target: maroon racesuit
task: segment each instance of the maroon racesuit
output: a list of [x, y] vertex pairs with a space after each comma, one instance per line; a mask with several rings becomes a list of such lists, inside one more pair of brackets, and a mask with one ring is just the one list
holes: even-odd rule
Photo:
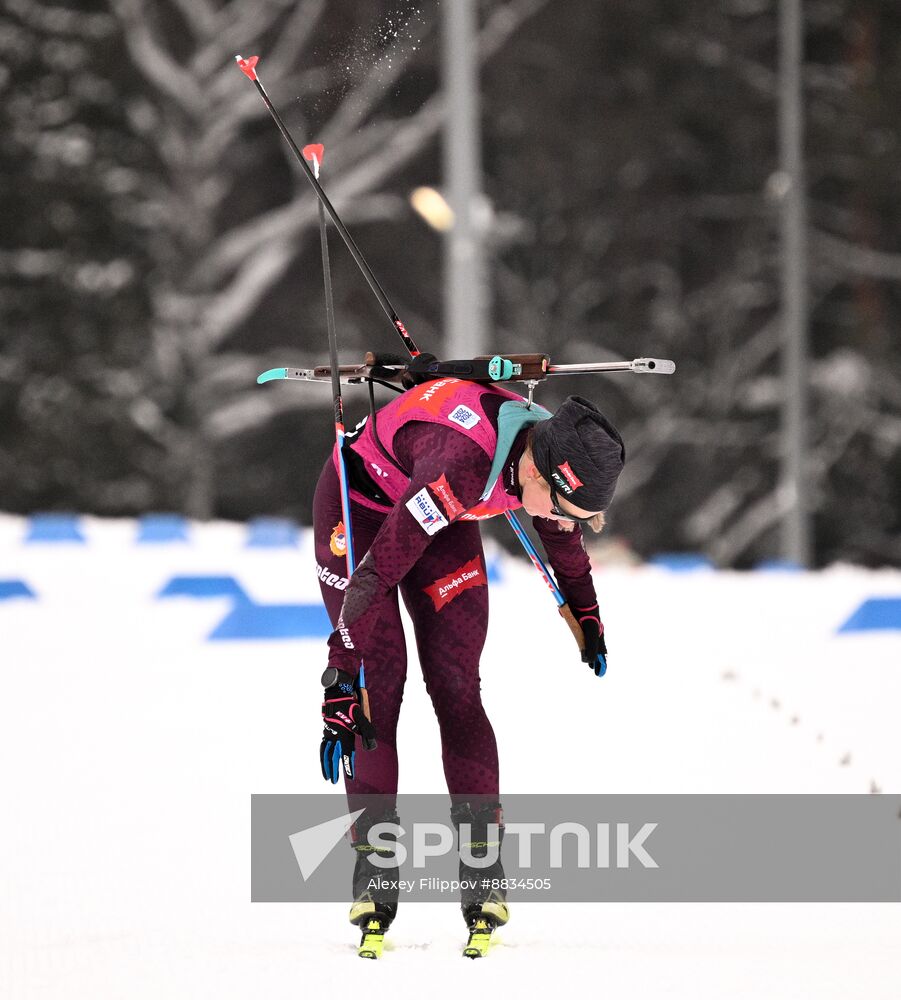
[[[313, 507], [317, 566], [323, 599], [335, 630], [329, 640], [329, 664], [356, 676], [361, 658], [365, 663], [371, 713], [379, 748], [356, 753], [356, 776], [347, 789], [355, 794], [393, 794], [397, 792], [398, 764], [395, 736], [407, 669], [407, 656], [398, 603], [400, 591], [413, 622], [425, 683], [439, 721], [444, 771], [453, 800], [478, 795], [498, 796], [498, 759], [494, 734], [480, 699], [479, 663], [488, 623], [488, 588], [478, 521], [521, 506], [517, 469], [526, 444], [526, 427], [510, 441], [497, 440], [501, 404], [522, 399], [502, 389], [445, 378], [411, 389], [377, 412], [374, 431], [371, 417], [345, 446], [351, 501], [352, 529], [357, 568], [349, 586], [346, 579], [344, 535], [335, 455], [326, 462], [317, 486]], [[580, 529], [563, 531], [552, 521], [535, 517], [535, 525], [564, 596], [574, 609], [594, 609], [597, 603]], [[494, 459], [499, 446], [508, 451], [494, 485], [487, 482], [498, 466]]]

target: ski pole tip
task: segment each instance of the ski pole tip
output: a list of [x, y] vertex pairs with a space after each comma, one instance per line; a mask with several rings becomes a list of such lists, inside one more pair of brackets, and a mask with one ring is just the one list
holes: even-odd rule
[[255, 55], [245, 59], [240, 55], [236, 55], [235, 59], [239, 69], [252, 81], [257, 81], [257, 75], [255, 69], [260, 57]]
[[303, 155], [308, 160], [312, 160], [315, 158], [322, 165], [324, 158], [324, 145], [320, 143], [312, 143], [304, 146], [303, 149]]
[[303, 155], [306, 160], [312, 161], [314, 175], [318, 180], [320, 168], [322, 164], [324, 155], [324, 145], [315, 143], [309, 144], [303, 147]]

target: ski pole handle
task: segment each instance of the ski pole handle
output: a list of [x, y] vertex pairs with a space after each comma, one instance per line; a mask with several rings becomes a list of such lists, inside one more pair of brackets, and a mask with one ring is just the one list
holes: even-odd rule
[[[371, 722], [372, 721], [369, 701], [368, 691], [365, 685], [365, 675], [362, 663], [358, 677], [358, 689], [360, 696], [361, 703], [365, 717]], [[362, 742], [365, 750], [374, 750], [377, 746], [377, 742], [375, 738], [371, 737], [362, 737]]]
[[585, 640], [582, 628], [566, 602], [557, 607], [560, 614], [570, 629], [581, 653], [585, 651]]

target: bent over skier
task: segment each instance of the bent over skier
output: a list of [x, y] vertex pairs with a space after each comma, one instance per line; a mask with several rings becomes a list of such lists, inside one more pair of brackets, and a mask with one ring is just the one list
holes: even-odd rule
[[[521, 507], [532, 516], [562, 593], [585, 633], [584, 661], [594, 667], [607, 650], [580, 524], [600, 530], [626, 455], [620, 434], [590, 401], [570, 396], [554, 414], [502, 388], [448, 377], [421, 383], [372, 414], [344, 441], [353, 541], [359, 562], [349, 584], [344, 575], [345, 544], [336, 450], [325, 464], [314, 497], [315, 551], [322, 595], [335, 632], [329, 638], [320, 758], [324, 778], [336, 782], [343, 771], [351, 811], [357, 794], [382, 797], [386, 805], [382, 815], [364, 814], [351, 830], [351, 843], [358, 850], [351, 921], [366, 925], [373, 917], [383, 933], [397, 912], [397, 895], [368, 892], [367, 833], [374, 821], [397, 821], [393, 806], [399, 776], [395, 736], [407, 666], [407, 656], [398, 603], [399, 592], [412, 618], [421, 667], [440, 728], [443, 765], [457, 833], [468, 830], [470, 843], [485, 845], [491, 823], [502, 833], [496, 741], [480, 697], [479, 660], [487, 632], [488, 604], [486, 572], [478, 521]], [[462, 909], [470, 929], [480, 917], [492, 928], [509, 918], [503, 891], [463, 890]], [[365, 716], [355, 684], [363, 660], [371, 719]], [[367, 741], [377, 734], [377, 748], [362, 755], [354, 752], [357, 732]], [[504, 878], [499, 861], [480, 877]], [[461, 883], [476, 873], [461, 862]]]

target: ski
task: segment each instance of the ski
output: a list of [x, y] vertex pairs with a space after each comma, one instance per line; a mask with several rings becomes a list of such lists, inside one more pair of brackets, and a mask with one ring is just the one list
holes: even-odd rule
[[385, 942], [385, 931], [388, 929], [376, 915], [366, 920], [366, 925], [363, 929], [363, 936], [360, 941], [360, 946], [357, 950], [357, 954], [362, 958], [382, 958], [382, 948]]
[[469, 934], [467, 943], [462, 952], [463, 956], [473, 959], [483, 957], [487, 954], [496, 924], [488, 917], [481, 915], [474, 918], [469, 928]]

